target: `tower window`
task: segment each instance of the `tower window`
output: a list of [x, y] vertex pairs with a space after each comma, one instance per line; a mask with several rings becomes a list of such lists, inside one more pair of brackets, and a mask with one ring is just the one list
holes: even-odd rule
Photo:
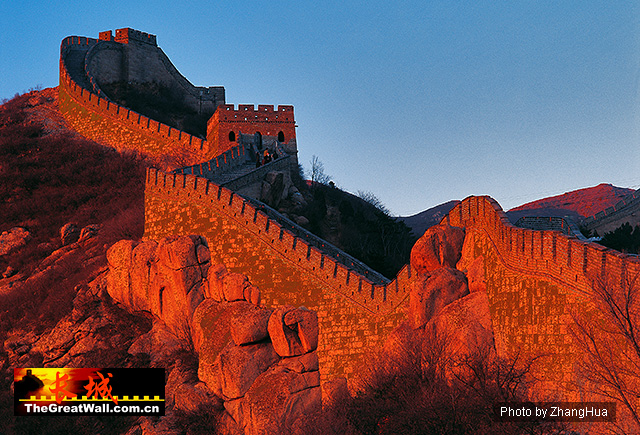
[[235, 132], [231, 131], [230, 133], [229, 131], [229, 140], [230, 142], [234, 142], [236, 139], [236, 137]]
[[279, 142], [284, 142], [285, 140], [285, 136], [283, 132], [281, 130], [278, 134], [278, 138], [277, 136]]

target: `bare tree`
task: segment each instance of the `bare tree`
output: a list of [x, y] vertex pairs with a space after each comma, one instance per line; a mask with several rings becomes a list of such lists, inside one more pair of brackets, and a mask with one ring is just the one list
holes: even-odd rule
[[583, 349], [585, 357], [579, 364], [581, 374], [586, 382], [586, 388], [591, 392], [616, 402], [628, 412], [636, 434], [640, 429], [640, 289], [637, 275], [616, 280], [606, 276], [594, 279], [589, 300], [589, 308], [583, 307], [580, 313], [572, 313], [574, 322], [571, 331], [576, 343]]
[[316, 183], [321, 184], [328, 184], [330, 180], [330, 176], [324, 173], [324, 166], [317, 155], [313, 155], [311, 161], [310, 160], [311, 165], [310, 176], [312, 183], [312, 187], [316, 185]]
[[358, 190], [356, 195], [361, 199], [372, 205], [378, 209], [382, 214], [389, 216], [391, 215], [389, 210], [384, 204], [374, 193], [370, 191], [366, 191]]

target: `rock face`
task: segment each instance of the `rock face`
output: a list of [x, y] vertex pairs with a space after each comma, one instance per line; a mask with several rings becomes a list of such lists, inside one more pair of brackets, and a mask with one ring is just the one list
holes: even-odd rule
[[282, 357], [297, 356], [315, 350], [318, 343], [318, 321], [317, 314], [303, 307], [297, 309], [291, 306], [286, 306], [276, 309], [269, 319], [268, 326], [269, 334], [277, 353]]
[[412, 270], [419, 274], [423, 274], [441, 267], [455, 268], [457, 263], [460, 258], [465, 236], [464, 229], [447, 225], [438, 225], [429, 228], [419, 240], [415, 244], [411, 252], [411, 262]]
[[456, 269], [446, 268], [434, 269], [430, 274], [424, 274], [417, 277], [413, 282], [410, 297], [410, 308], [411, 318], [414, 328], [418, 328], [424, 326], [429, 320], [446, 306], [451, 303], [461, 298], [469, 293], [467, 280], [464, 274]]
[[317, 353], [318, 337], [318, 314], [305, 308], [288, 306], [272, 309], [260, 308], [260, 292], [245, 275], [229, 272], [224, 265], [211, 265], [209, 250], [205, 239], [199, 236], [184, 236], [144, 242], [120, 241], [107, 251], [109, 267], [107, 292], [113, 299], [131, 311], [147, 311], [155, 317], [153, 329], [135, 341], [129, 349], [130, 353], [163, 353], [158, 347], [192, 346], [198, 357], [198, 376], [201, 383], [178, 386], [175, 390], [176, 401], [184, 394], [195, 394], [195, 399], [180, 405], [190, 409], [202, 404], [219, 402], [224, 408], [219, 427], [229, 433], [259, 434], [266, 433], [283, 433], [301, 417], [321, 407], [320, 379]]
[[478, 291], [467, 295], [449, 304], [425, 326], [425, 330], [446, 338], [450, 351], [459, 356], [468, 355], [479, 349], [495, 348], [494, 338], [489, 309], [489, 303], [487, 293]]
[[125, 305], [132, 310], [149, 312], [161, 319], [171, 331], [178, 335], [184, 335], [185, 331], [190, 329], [190, 321], [196, 308], [204, 298], [202, 289], [203, 279], [206, 275], [210, 266], [209, 258], [201, 252], [207, 250], [205, 238], [197, 236], [167, 237], [159, 242], [151, 241], [140, 243], [124, 240], [113, 245], [107, 252], [107, 259], [110, 267], [108, 292], [113, 299]]
[[283, 199], [287, 196], [291, 185], [289, 178], [284, 172], [278, 172], [274, 171], [266, 174], [261, 186], [260, 199], [262, 201], [274, 208], [278, 208], [281, 201]]
[[80, 235], [80, 231], [75, 223], [66, 223], [60, 230], [60, 235], [62, 246], [66, 246], [70, 244], [74, 243], [79, 240]]
[[[435, 337], [444, 338], [451, 353], [459, 357], [463, 357], [478, 349], [490, 349], [495, 352], [495, 346], [488, 301], [484, 271], [484, 258], [473, 256], [474, 233], [464, 234], [464, 230], [446, 225], [440, 225], [429, 229], [413, 248], [411, 255], [411, 266], [415, 274], [412, 278], [409, 315], [409, 325], [413, 330], [422, 330], [424, 347], [430, 344], [426, 337]], [[406, 343], [411, 342], [411, 335], [407, 325], [402, 325], [388, 339], [386, 345], [388, 354], [400, 354]]]

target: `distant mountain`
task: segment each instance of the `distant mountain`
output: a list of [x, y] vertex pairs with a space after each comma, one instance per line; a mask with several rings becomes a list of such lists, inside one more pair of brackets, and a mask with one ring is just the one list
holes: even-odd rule
[[404, 222], [411, 230], [416, 237], [420, 237], [426, 230], [428, 228], [439, 223], [444, 216], [460, 202], [459, 200], [452, 200], [411, 216], [405, 217], [399, 217], [398, 219]]
[[616, 204], [620, 199], [634, 191], [633, 189], [623, 188], [604, 183], [597, 186], [580, 189], [559, 195], [538, 200], [519, 206], [508, 211], [507, 215], [512, 223], [516, 222], [520, 217], [527, 216], [554, 216], [563, 217], [567, 216], [578, 222], [587, 217], [592, 216], [601, 211]]
[[[580, 221], [616, 204], [621, 198], [635, 191], [633, 189], [623, 188], [604, 183], [597, 186], [580, 189], [555, 196], [541, 199], [518, 206], [506, 212], [510, 221], [514, 223], [520, 218], [526, 216], [548, 216], [569, 217], [576, 222]], [[420, 237], [426, 229], [439, 223], [442, 218], [461, 201], [452, 200], [411, 216], [398, 218], [408, 226], [416, 237]]]

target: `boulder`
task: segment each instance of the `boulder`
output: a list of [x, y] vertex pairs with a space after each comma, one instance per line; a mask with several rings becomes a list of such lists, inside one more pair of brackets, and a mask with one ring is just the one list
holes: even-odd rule
[[133, 310], [148, 311], [160, 316], [161, 314], [161, 295], [159, 290], [162, 286], [158, 279], [158, 268], [157, 248], [158, 244], [154, 241], [147, 241], [134, 246], [131, 252], [131, 260], [128, 272], [130, 281], [129, 297], [127, 303], [128, 307]]
[[431, 274], [418, 276], [413, 280], [410, 293], [410, 319], [414, 329], [420, 328], [424, 325], [445, 306], [469, 293], [467, 280], [464, 274], [456, 269], [448, 268], [441, 268], [432, 271]]
[[291, 428], [297, 420], [321, 410], [321, 392], [318, 372], [309, 372], [300, 374], [293, 372], [278, 372], [269, 370], [258, 377], [246, 394], [241, 404], [242, 427], [245, 434], [253, 434], [291, 433]]
[[466, 273], [469, 267], [475, 258], [475, 248], [476, 230], [472, 228], [465, 228], [465, 236], [460, 259], [455, 267], [459, 270]]
[[304, 307], [296, 308], [289, 306], [284, 306], [276, 309], [272, 314], [269, 320], [268, 327], [269, 335], [276, 351], [280, 356], [287, 357], [299, 355], [315, 350], [318, 343], [318, 320], [317, 313], [311, 311]]
[[474, 292], [448, 305], [437, 315], [429, 321], [425, 327], [425, 336], [437, 336], [445, 340], [447, 347], [447, 353], [454, 358], [459, 358], [488, 349], [495, 355], [495, 343], [489, 307], [488, 296], [486, 292]]
[[6, 278], [10, 278], [11, 276], [15, 275], [16, 271], [13, 267], [9, 266], [7, 266], [7, 267], [4, 272], [3, 271], [2, 277], [6, 279]]
[[80, 232], [78, 241], [84, 241], [92, 237], [95, 237], [98, 233], [102, 225], [96, 224], [85, 226]]
[[309, 220], [304, 216], [296, 216], [294, 219], [295, 223], [301, 226], [305, 226], [309, 224]]
[[141, 354], [145, 354], [150, 355], [152, 364], [154, 364], [169, 360], [184, 347], [184, 343], [173, 333], [168, 329], [164, 323], [156, 319], [153, 323], [152, 329], [148, 332], [140, 336], [132, 342], [127, 352], [132, 355]]
[[69, 245], [78, 241], [80, 236], [80, 231], [75, 223], [68, 223], [61, 227], [60, 232], [61, 242], [63, 246]]
[[443, 224], [430, 227], [419, 240], [414, 245], [411, 252], [411, 266], [413, 271], [418, 274], [423, 274], [442, 267], [455, 268], [457, 263], [460, 258], [464, 240], [464, 229]]
[[222, 264], [217, 264], [209, 268], [206, 277], [206, 284], [204, 288], [205, 294], [205, 298], [210, 298], [218, 302], [224, 301], [223, 286], [223, 278], [228, 272], [227, 268]]
[[250, 283], [248, 279], [245, 275], [237, 273], [228, 273], [222, 276], [222, 287], [224, 300], [229, 301], [236, 301], [245, 300], [244, 292], [246, 288], [250, 286]]
[[112, 299], [120, 303], [126, 304], [130, 298], [130, 273], [132, 261], [132, 253], [134, 248], [138, 243], [131, 240], [122, 240], [117, 242], [108, 249], [106, 255], [109, 268], [107, 291]]
[[479, 292], [477, 291], [486, 292], [487, 291], [485, 273], [484, 260], [483, 256], [478, 256], [469, 266], [466, 274], [468, 281], [469, 291], [472, 292]]
[[24, 228], [19, 227], [15, 227], [7, 231], [3, 232], [0, 236], [0, 256], [5, 255], [17, 249], [19, 249], [25, 246], [31, 237], [30, 233]]
[[198, 307], [194, 314], [192, 324], [192, 333], [194, 348], [199, 355], [198, 378], [204, 382], [217, 394], [221, 394], [219, 374], [219, 355], [228, 345], [232, 344], [231, 333], [231, 318], [236, 317], [241, 318], [244, 313], [255, 308], [252, 304], [245, 301], [219, 303], [211, 299], [205, 299]]
[[246, 310], [238, 311], [231, 317], [230, 327], [231, 337], [236, 345], [241, 345], [260, 341], [268, 337], [268, 322], [273, 310], [269, 309], [260, 308], [253, 305], [249, 305]]
[[282, 358], [274, 369], [275, 370], [290, 371], [298, 373], [301, 373], [319, 370], [319, 360], [316, 352], [311, 352], [303, 355], [292, 357]]
[[272, 207], [277, 209], [282, 199], [288, 195], [290, 184], [289, 179], [284, 172], [279, 172], [273, 171], [266, 174], [264, 179], [261, 185], [260, 200]]
[[162, 239], [159, 243], [153, 241], [139, 243], [124, 240], [116, 243], [107, 252], [107, 258], [110, 270], [108, 276], [108, 292], [113, 299], [133, 311], [148, 311], [164, 321], [176, 335], [187, 338], [192, 317], [197, 307], [205, 298], [204, 282], [203, 277], [207, 276], [210, 268], [210, 256], [205, 238], [198, 236], [173, 236]]
[[223, 405], [221, 399], [210, 394], [204, 384], [200, 383], [195, 384], [183, 383], [176, 388], [174, 398], [175, 407], [180, 410], [189, 413], [195, 413], [206, 408], [210, 413], [212, 409], [221, 409]]
[[275, 352], [271, 343], [266, 342], [242, 346], [229, 345], [220, 353], [218, 366], [220, 383], [222, 394], [225, 400], [236, 399], [244, 396], [251, 386], [256, 378], [273, 364], [279, 360], [278, 356]]

